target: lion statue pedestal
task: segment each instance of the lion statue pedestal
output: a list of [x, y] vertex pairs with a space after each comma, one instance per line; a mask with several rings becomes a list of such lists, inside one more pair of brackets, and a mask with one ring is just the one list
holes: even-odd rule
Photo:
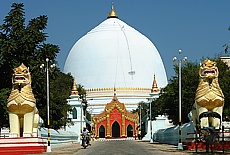
[[32, 90], [31, 83], [32, 82], [30, 73], [28, 68], [22, 63], [19, 67], [13, 69], [14, 73], [12, 77], [12, 85], [13, 85], [11, 93], [7, 101], [7, 109], [9, 114], [10, 132], [10, 137], [37, 137], [39, 118], [38, 109], [37, 111], [36, 105], [36, 101], [33, 94]]

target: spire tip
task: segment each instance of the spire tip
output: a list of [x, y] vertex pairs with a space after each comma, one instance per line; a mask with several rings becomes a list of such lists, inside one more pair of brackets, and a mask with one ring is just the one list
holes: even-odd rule
[[108, 14], [107, 18], [118, 18], [118, 16], [116, 12], [114, 10], [114, 3], [112, 1], [112, 8], [109, 14]]

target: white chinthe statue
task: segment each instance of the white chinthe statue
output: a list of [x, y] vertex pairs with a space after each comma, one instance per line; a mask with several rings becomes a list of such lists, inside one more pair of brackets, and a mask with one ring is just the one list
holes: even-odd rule
[[192, 109], [192, 117], [195, 129], [195, 130], [200, 129], [211, 127], [218, 131], [221, 127], [222, 116], [224, 104], [224, 96], [218, 82], [218, 78], [219, 72], [215, 62], [212, 61], [208, 59], [207, 59], [201, 63], [199, 73], [200, 78], [199, 79], [199, 83], [198, 87], [196, 91], [195, 102]]
[[12, 70], [14, 71], [12, 78], [12, 85], [13, 85], [11, 93], [7, 101], [7, 109], [9, 114], [10, 132], [10, 137], [37, 137], [39, 118], [40, 118], [36, 106], [36, 100], [32, 91], [31, 82], [32, 82], [30, 73], [28, 68], [22, 63], [19, 67], [18, 67]]

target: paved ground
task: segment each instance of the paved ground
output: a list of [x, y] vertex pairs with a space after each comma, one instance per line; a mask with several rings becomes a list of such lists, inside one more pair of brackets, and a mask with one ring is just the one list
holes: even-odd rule
[[[200, 151], [196, 154], [194, 150], [190, 151], [186, 150], [182, 150], [182, 151], [177, 149], [177, 146], [164, 144], [155, 143], [151, 144], [148, 142], [128, 140], [124, 141], [94, 141], [92, 142], [92, 146], [90, 146], [85, 149], [82, 148], [79, 143], [75, 143], [56, 148], [52, 148], [52, 152], [48, 153], [44, 153], [41, 155], [178, 155], [197, 154], [203, 154], [201, 155], [207, 154], [203, 151]], [[221, 150], [219, 152], [215, 150], [214, 152], [216, 152], [213, 154], [222, 154]], [[225, 151], [225, 154], [230, 154], [230, 151]]]

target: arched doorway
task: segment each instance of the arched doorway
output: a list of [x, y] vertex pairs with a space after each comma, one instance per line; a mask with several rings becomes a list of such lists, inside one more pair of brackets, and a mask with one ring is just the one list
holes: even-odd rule
[[99, 138], [105, 138], [105, 129], [103, 125], [101, 125], [99, 129]]
[[127, 137], [133, 137], [133, 127], [129, 124], [127, 127]]
[[120, 126], [118, 122], [116, 121], [115, 121], [112, 126], [112, 137], [120, 137]]

